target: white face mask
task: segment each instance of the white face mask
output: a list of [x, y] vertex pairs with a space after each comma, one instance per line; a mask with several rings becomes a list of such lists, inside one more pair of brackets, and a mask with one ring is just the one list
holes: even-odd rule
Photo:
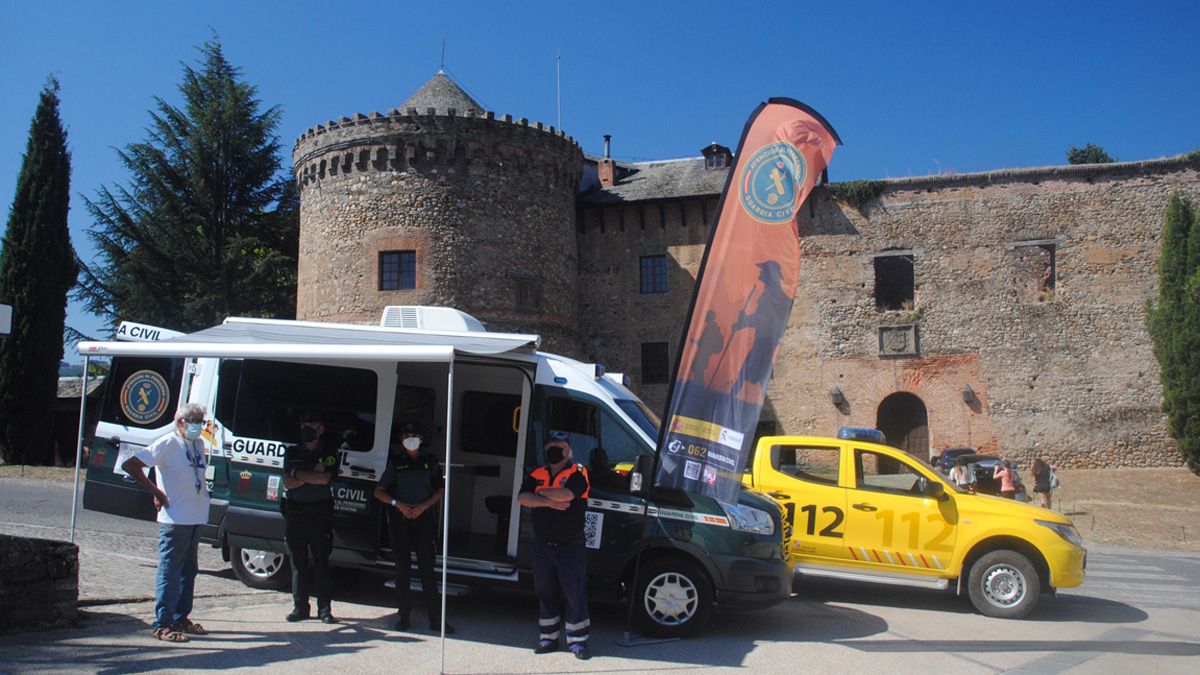
[[203, 427], [203, 423], [185, 422], [184, 434], [187, 439], [194, 440], [200, 437]]
[[409, 451], [415, 451], [419, 449], [422, 440], [419, 437], [411, 436], [403, 439], [402, 444], [405, 449]]

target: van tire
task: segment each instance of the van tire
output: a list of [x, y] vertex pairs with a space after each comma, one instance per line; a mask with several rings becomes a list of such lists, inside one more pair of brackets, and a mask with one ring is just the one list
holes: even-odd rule
[[979, 612], [989, 617], [1015, 619], [1022, 618], [1034, 609], [1039, 599], [1041, 583], [1037, 570], [1027, 557], [1015, 551], [1002, 549], [989, 552], [978, 559], [970, 568], [968, 591], [971, 602]]
[[236, 577], [251, 588], [276, 590], [289, 587], [291, 583], [290, 562], [287, 555], [269, 550], [257, 550], [234, 547], [231, 552], [231, 565]]
[[678, 558], [663, 558], [649, 562], [640, 572], [633, 600], [638, 623], [647, 634], [664, 637], [683, 637], [693, 634], [703, 626], [711, 611], [713, 600], [712, 586], [705, 573], [695, 564]]

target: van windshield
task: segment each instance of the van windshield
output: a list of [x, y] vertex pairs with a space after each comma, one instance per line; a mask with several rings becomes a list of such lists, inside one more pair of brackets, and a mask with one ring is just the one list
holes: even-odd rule
[[639, 399], [629, 399], [615, 398], [616, 405], [630, 417], [641, 430], [649, 436], [651, 440], [657, 443], [661, 425], [661, 421], [655, 413]]

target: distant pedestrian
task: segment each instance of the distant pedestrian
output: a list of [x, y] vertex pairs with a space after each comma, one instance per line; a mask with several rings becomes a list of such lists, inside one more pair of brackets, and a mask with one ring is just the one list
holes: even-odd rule
[[567, 645], [575, 657], [584, 660], [590, 658], [588, 643], [590, 624], [587, 602], [586, 554], [584, 528], [590, 485], [586, 469], [572, 461], [572, 450], [566, 432], [550, 431], [544, 444], [545, 465], [537, 467], [525, 478], [517, 498], [521, 505], [532, 509], [534, 537], [533, 548], [534, 585], [539, 601], [539, 640], [534, 650], [537, 655], [552, 652], [559, 648], [560, 626], [565, 628]]
[[[167, 642], [188, 642], [188, 635], [206, 635], [205, 627], [189, 619], [193, 604], [194, 583], [198, 572], [198, 548], [200, 527], [208, 522], [210, 499], [205, 481], [206, 459], [202, 434], [207, 409], [199, 404], [190, 403], [180, 407], [175, 416], [175, 429], [125, 461], [121, 468], [152, 494], [160, 530], [155, 612], [152, 633], [155, 638]], [[156, 468], [156, 480], [151, 482], [144, 471], [148, 467]]]
[[971, 492], [976, 492], [977, 478], [973, 467], [965, 462], [962, 456], [956, 459], [955, 465], [950, 470], [949, 477], [955, 485], [964, 490]]
[[292, 574], [293, 609], [286, 618], [290, 623], [310, 618], [310, 595], [317, 595], [318, 619], [329, 625], [336, 622], [331, 612], [332, 576], [329, 560], [332, 550], [333, 503], [330, 482], [338, 472], [339, 458], [336, 449], [322, 437], [325, 430], [322, 416], [315, 411], [302, 415], [300, 422], [300, 443], [286, 449], [283, 464], [283, 484], [287, 493], [280, 506], [285, 522], [285, 541], [291, 558]]
[[1000, 496], [1011, 499], [1015, 499], [1017, 490], [1016, 477], [1016, 473], [1015, 469], [1009, 460], [1005, 459], [993, 470], [993, 478], [999, 479], [1001, 483], [1000, 492]]
[[1053, 468], [1040, 457], [1034, 460], [1031, 470], [1034, 478], [1034, 493], [1038, 494], [1040, 498], [1042, 508], [1050, 509], [1052, 502], [1052, 491], [1057, 486], [1057, 477]]

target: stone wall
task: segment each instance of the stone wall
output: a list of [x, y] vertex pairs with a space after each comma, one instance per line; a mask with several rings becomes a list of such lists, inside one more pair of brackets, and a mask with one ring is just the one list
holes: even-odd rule
[[72, 622], [77, 618], [78, 580], [78, 546], [66, 542], [18, 537], [0, 534], [0, 633], [56, 626]]
[[[1144, 324], [1145, 306], [1154, 298], [1160, 229], [1167, 200], [1176, 189], [1200, 202], [1200, 161], [1179, 158], [1122, 164], [1015, 170], [882, 181], [883, 194], [860, 210], [836, 202], [819, 187], [799, 216], [803, 264], [796, 302], [778, 359], [764, 418], [777, 420], [779, 433], [831, 435], [842, 425], [876, 427], [880, 402], [895, 392], [915, 393], [927, 407], [930, 451], [963, 444], [1017, 459], [1025, 467], [1035, 455], [1071, 467], [1180, 465], [1165, 428], [1158, 369]], [[638, 385], [640, 342], [668, 341], [672, 362], [709, 228], [701, 220], [676, 217], [663, 228], [657, 221], [657, 205], [633, 205], [581, 211], [579, 243], [582, 331], [586, 357], [632, 374], [640, 395], [661, 410], [667, 387]], [[890, 251], [913, 256], [914, 302], [896, 310], [876, 309], [874, 257]], [[638, 257], [664, 253], [670, 261], [669, 293], [650, 296], [638, 294]], [[880, 326], [899, 326], [915, 339], [913, 353], [880, 354]], [[835, 406], [829, 392], [837, 386], [846, 402]]]
[[[582, 155], [576, 143], [560, 131], [508, 117], [458, 115], [455, 111], [411, 111], [348, 118], [312, 129], [298, 140], [293, 154], [301, 197], [300, 260], [298, 270], [298, 319], [375, 323], [385, 305], [416, 304], [452, 306], [478, 317], [490, 330], [539, 333], [548, 349], [570, 353], [578, 350], [574, 202], [582, 168]], [[417, 278], [415, 290], [380, 291], [379, 252], [391, 250], [415, 250]]]

